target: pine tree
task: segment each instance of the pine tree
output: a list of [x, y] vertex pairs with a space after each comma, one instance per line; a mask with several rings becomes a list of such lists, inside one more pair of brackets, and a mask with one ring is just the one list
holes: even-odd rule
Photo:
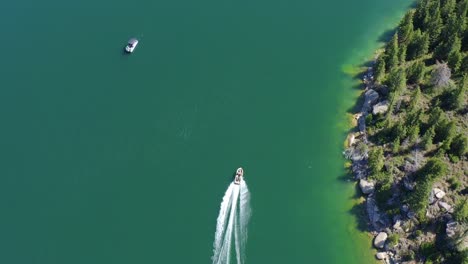
[[445, 114], [439, 107], [435, 107], [434, 109], [433, 107], [429, 115], [428, 125], [431, 126], [435, 126], [441, 120], [447, 119], [445, 118]]
[[456, 126], [454, 122], [455, 121], [441, 121], [436, 125], [435, 130], [436, 134], [434, 138], [436, 142], [444, 142], [446, 145], [445, 151], [446, 149], [447, 151], [456, 133]]
[[462, 59], [462, 60], [459, 71], [462, 72], [468, 72], [468, 55], [465, 55]]
[[402, 122], [399, 122], [391, 129], [389, 137], [394, 140], [395, 139], [398, 137], [401, 138], [406, 138], [408, 133], [407, 129]]
[[455, 11], [456, 4], [456, 0], [445, 0], [445, 1], [441, 8], [441, 15], [443, 20], [444, 18], [444, 21], [447, 21], [448, 17]]
[[435, 127], [433, 126], [431, 126], [424, 134], [421, 142], [424, 149], [427, 150], [432, 147], [434, 137], [435, 135]]
[[429, 13], [428, 11], [429, 3], [430, 0], [420, 0], [417, 5], [417, 7], [414, 15], [413, 22], [415, 29], [423, 29], [424, 25], [424, 21], [426, 20], [426, 15], [430, 14]]
[[417, 138], [418, 139], [420, 131], [420, 129], [418, 125], [412, 125], [408, 130], [408, 137], [410, 142], [415, 142]]
[[414, 28], [413, 25], [413, 21], [414, 11], [410, 9], [409, 13], [408, 11], [400, 24], [398, 31], [399, 41], [401, 43], [410, 43]]
[[398, 58], [400, 66], [401, 65], [405, 63], [406, 62], [407, 52], [407, 45], [405, 44], [400, 44]]
[[375, 67], [375, 81], [378, 83], [382, 83], [383, 80], [385, 76], [385, 61], [383, 57], [383, 55], [382, 55], [377, 58], [377, 59]]
[[400, 148], [400, 137], [396, 137], [392, 144], [392, 151], [395, 155], [396, 154], [399, 152]]
[[433, 46], [438, 42], [440, 34], [441, 34], [443, 26], [443, 22], [441, 17], [440, 10], [439, 5], [440, 7], [439, 1], [435, 1], [431, 3], [430, 11], [431, 15], [432, 16], [426, 16], [425, 27], [429, 36], [430, 42], [430, 46]]
[[416, 126], [420, 126], [421, 122], [422, 109], [416, 109], [407, 113], [406, 122], [405, 120], [405, 125], [408, 127]]
[[460, 51], [461, 49], [461, 41], [459, 37], [457, 36], [452, 37], [454, 38], [450, 51], [448, 55], [448, 66], [455, 72], [457, 72], [461, 64], [462, 59], [462, 55]]
[[462, 37], [462, 35], [465, 29], [465, 18], [461, 18], [459, 17], [454, 13], [453, 13], [448, 16], [447, 21], [444, 26], [441, 33], [441, 39], [442, 41], [451, 39], [454, 36]]
[[456, 13], [459, 18], [466, 18], [468, 11], [468, 1], [464, 0], [461, 1], [460, 0], [456, 7]]
[[462, 134], [458, 134], [453, 140], [450, 146], [450, 152], [454, 155], [458, 156], [460, 158], [464, 156], [468, 151], [468, 140], [467, 136]]
[[418, 108], [419, 103], [421, 99], [421, 91], [419, 87], [417, 87], [414, 92], [411, 98], [409, 108], [410, 112], [415, 112]]
[[374, 177], [378, 175], [382, 169], [384, 165], [384, 158], [383, 151], [382, 147], [377, 147], [370, 150], [369, 155], [368, 161], [369, 167], [371, 173], [371, 177], [374, 176]]
[[385, 59], [386, 59], [385, 63], [386, 67], [386, 71], [389, 71], [398, 65], [398, 34], [396, 33], [388, 44], [387, 44], [385, 52]]
[[414, 32], [412, 40], [408, 45], [407, 54], [408, 60], [413, 60], [421, 57], [427, 54], [429, 49], [429, 36], [425, 33], [423, 33], [418, 29]]
[[465, 101], [466, 94], [468, 90], [468, 75], [465, 74], [457, 87], [451, 91], [448, 100], [449, 109], [454, 110], [458, 109], [462, 107]]
[[400, 68], [396, 69], [393, 69], [390, 73], [387, 79], [387, 83], [389, 87], [390, 91], [399, 93], [400, 92], [406, 87], [406, 73], [404, 69]]
[[424, 76], [425, 69], [425, 65], [423, 61], [416, 61], [416, 62], [410, 65], [407, 69], [408, 83], [411, 84], [419, 84], [422, 80]]

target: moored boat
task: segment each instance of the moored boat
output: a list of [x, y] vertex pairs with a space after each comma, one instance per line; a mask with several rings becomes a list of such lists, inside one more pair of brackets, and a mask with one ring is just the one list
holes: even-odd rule
[[135, 38], [131, 38], [128, 42], [125, 48], [125, 51], [128, 53], [132, 53], [138, 44], [138, 40]]

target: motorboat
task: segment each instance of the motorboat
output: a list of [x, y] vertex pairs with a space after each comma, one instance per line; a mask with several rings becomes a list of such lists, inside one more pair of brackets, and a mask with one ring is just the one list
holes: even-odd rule
[[240, 185], [240, 184], [243, 179], [243, 175], [244, 173], [243, 168], [239, 167], [236, 171], [235, 177], [234, 180], [234, 184]]
[[138, 44], [138, 40], [135, 38], [131, 38], [128, 42], [125, 48], [125, 51], [128, 53], [132, 53]]

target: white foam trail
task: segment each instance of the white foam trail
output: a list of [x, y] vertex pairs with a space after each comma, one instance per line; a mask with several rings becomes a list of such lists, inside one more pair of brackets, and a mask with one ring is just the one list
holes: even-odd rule
[[239, 221], [240, 223], [239, 216], [239, 211], [237, 207], [236, 209], [236, 214], [234, 218], [234, 229], [235, 245], [234, 247], [236, 255], [237, 263], [240, 264], [241, 264], [241, 260], [240, 241], [241, 238], [240, 235]]
[[221, 252], [222, 252], [222, 255], [221, 255], [223, 263], [230, 263], [231, 252], [232, 246], [232, 239], [234, 223], [234, 218], [236, 214], [236, 211], [239, 194], [239, 186], [235, 185], [233, 190], [232, 197], [232, 204], [229, 216], [229, 218], [228, 222]]
[[231, 183], [226, 192], [221, 203], [219, 215], [217, 219], [217, 222], [212, 260], [214, 264], [230, 264], [231, 254], [233, 245], [232, 240], [234, 234], [234, 247], [237, 264], [241, 264], [245, 262], [245, 250], [247, 238], [247, 226], [250, 218], [251, 212], [249, 203], [250, 195], [245, 181], [242, 181], [240, 185], [236, 185]]
[[231, 184], [226, 191], [224, 196], [220, 207], [220, 211], [217, 220], [217, 225], [215, 235], [215, 240], [213, 246], [214, 247], [213, 254], [213, 261], [217, 260], [219, 257], [220, 250], [222, 246], [222, 242], [223, 240], [227, 217], [226, 217], [232, 201], [232, 192], [235, 184]]
[[246, 184], [245, 181], [242, 181], [240, 187], [240, 196], [239, 217], [240, 221], [239, 225], [240, 233], [240, 250], [241, 254], [240, 260], [243, 264], [245, 261], [245, 252], [248, 235], [248, 223], [250, 219], [251, 214], [250, 201], [250, 193]]

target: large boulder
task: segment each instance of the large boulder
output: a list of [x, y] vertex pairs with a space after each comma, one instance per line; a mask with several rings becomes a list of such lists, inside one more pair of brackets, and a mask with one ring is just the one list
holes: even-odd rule
[[387, 233], [383, 232], [381, 232], [375, 237], [374, 242], [374, 246], [379, 249], [383, 248], [387, 239], [388, 236]]
[[383, 114], [387, 112], [389, 107], [389, 101], [387, 100], [383, 100], [385, 101], [382, 101], [373, 106], [373, 107], [372, 113], [375, 115], [379, 114]]
[[379, 252], [376, 254], [376, 258], [380, 260], [383, 260], [387, 258], [388, 256], [389, 255], [385, 252]]
[[449, 239], [449, 246], [454, 247], [457, 251], [462, 252], [468, 249], [468, 224], [464, 223], [459, 223], [452, 220], [453, 221], [449, 221], [446, 225], [446, 233]]
[[364, 133], [365, 133], [366, 129], [366, 125], [365, 118], [366, 116], [361, 114], [358, 119], [357, 122], [358, 120], [358, 126], [359, 132]]
[[351, 133], [348, 137], [348, 146], [350, 146], [350, 147], [354, 145], [355, 141], [356, 141], [354, 133]]
[[438, 188], [434, 188], [433, 191], [434, 194], [437, 199], [440, 199], [444, 197], [446, 193], [440, 189]]
[[453, 211], [453, 210], [452, 206], [445, 202], [439, 201], [438, 204], [440, 208], [450, 213], [454, 212]]
[[449, 238], [450, 236], [450, 238], [454, 236], [457, 230], [458, 224], [457, 222], [452, 220], [453, 221], [449, 221], [446, 225], [446, 233]]
[[359, 185], [361, 190], [364, 194], [369, 194], [373, 192], [374, 192], [375, 187], [374, 183], [370, 181], [366, 181], [365, 179], [360, 179]]
[[379, 228], [380, 213], [378, 207], [377, 207], [375, 199], [371, 196], [373, 196], [372, 194], [367, 198], [366, 203], [366, 208], [369, 219], [374, 229], [378, 230]]
[[371, 89], [370, 89], [365, 92], [364, 97], [365, 97], [362, 112], [368, 112], [372, 106], [376, 103], [379, 97], [379, 95], [375, 90]]

